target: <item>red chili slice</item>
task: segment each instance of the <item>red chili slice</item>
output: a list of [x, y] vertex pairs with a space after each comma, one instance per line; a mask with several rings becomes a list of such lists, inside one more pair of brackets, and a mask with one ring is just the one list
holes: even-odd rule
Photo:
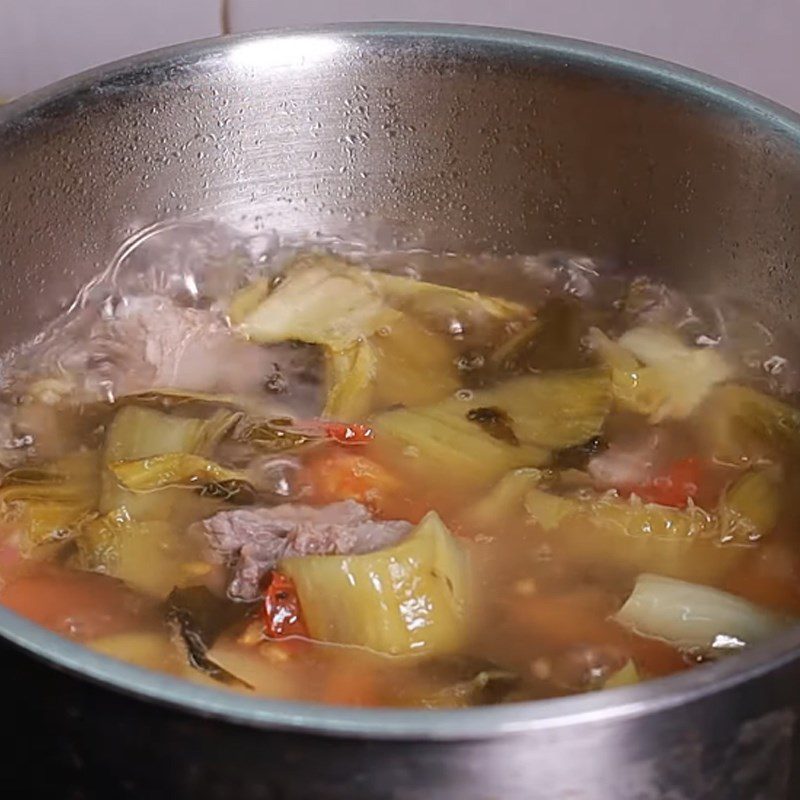
[[331, 439], [341, 444], [350, 445], [355, 445], [366, 444], [374, 438], [374, 433], [370, 425], [351, 423], [324, 423], [323, 425], [327, 438]]
[[308, 637], [308, 631], [302, 616], [301, 606], [293, 583], [290, 578], [277, 571], [272, 570], [269, 574], [267, 583], [263, 591], [264, 601], [262, 612], [265, 634], [271, 638], [283, 638], [293, 636]]

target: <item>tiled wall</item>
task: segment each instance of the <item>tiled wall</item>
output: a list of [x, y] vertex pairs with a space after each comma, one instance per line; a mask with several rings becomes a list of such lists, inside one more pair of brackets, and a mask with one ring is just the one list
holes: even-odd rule
[[0, 96], [15, 96], [81, 70], [140, 51], [166, 45], [178, 41], [214, 35], [219, 31], [219, 0], [0, 0]]
[[[800, 109], [800, 0], [491, 0], [290, 0], [229, 0], [231, 28], [237, 30], [349, 20], [408, 20], [455, 21], [532, 29], [609, 43], [674, 60], [726, 78]], [[222, 0], [0, 0], [0, 96], [16, 95], [92, 65], [173, 42], [213, 35], [219, 32]]]

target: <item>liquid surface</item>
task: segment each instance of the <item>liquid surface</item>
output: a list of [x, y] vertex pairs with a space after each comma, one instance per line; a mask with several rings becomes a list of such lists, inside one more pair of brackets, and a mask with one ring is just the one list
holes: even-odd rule
[[791, 335], [769, 329], [745, 304], [718, 297], [686, 297], [669, 287], [572, 254], [471, 258], [415, 252], [368, 253], [355, 248], [282, 245], [276, 240], [245, 240], [216, 225], [196, 224], [149, 231], [81, 292], [72, 307], [30, 344], [6, 354], [3, 363], [4, 402], [0, 410], [0, 602], [50, 629], [106, 654], [212, 686], [268, 697], [349, 705], [454, 708], [615, 688], [733, 655], [793, 625], [800, 612], [797, 505], [800, 422]]

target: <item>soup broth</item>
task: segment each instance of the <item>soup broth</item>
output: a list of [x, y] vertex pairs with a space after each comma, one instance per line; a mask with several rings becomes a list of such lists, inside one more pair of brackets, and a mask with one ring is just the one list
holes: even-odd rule
[[747, 305], [717, 297], [688, 297], [667, 286], [569, 253], [507, 258], [296, 247], [262, 248], [190, 226], [149, 240], [84, 288], [71, 308], [31, 343], [5, 356], [0, 491], [0, 603], [103, 654], [204, 684], [265, 697], [348, 705], [453, 708], [608, 689], [674, 673], [752, 646], [792, 625], [800, 610], [796, 506], [800, 437], [791, 337], [771, 331]]

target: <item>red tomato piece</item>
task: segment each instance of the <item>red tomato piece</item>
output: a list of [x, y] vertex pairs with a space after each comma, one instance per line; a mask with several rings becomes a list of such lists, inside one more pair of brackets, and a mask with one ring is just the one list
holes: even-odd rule
[[46, 567], [37, 574], [23, 575], [7, 583], [0, 592], [0, 603], [35, 622], [57, 633], [83, 641], [140, 627], [150, 605], [119, 582], [105, 576], [89, 573], [74, 573]]
[[666, 474], [655, 478], [645, 484], [632, 488], [631, 493], [636, 494], [647, 502], [682, 508], [686, 506], [690, 498], [695, 498], [699, 491], [702, 472], [702, 463], [695, 457], [690, 457], [674, 462]]

